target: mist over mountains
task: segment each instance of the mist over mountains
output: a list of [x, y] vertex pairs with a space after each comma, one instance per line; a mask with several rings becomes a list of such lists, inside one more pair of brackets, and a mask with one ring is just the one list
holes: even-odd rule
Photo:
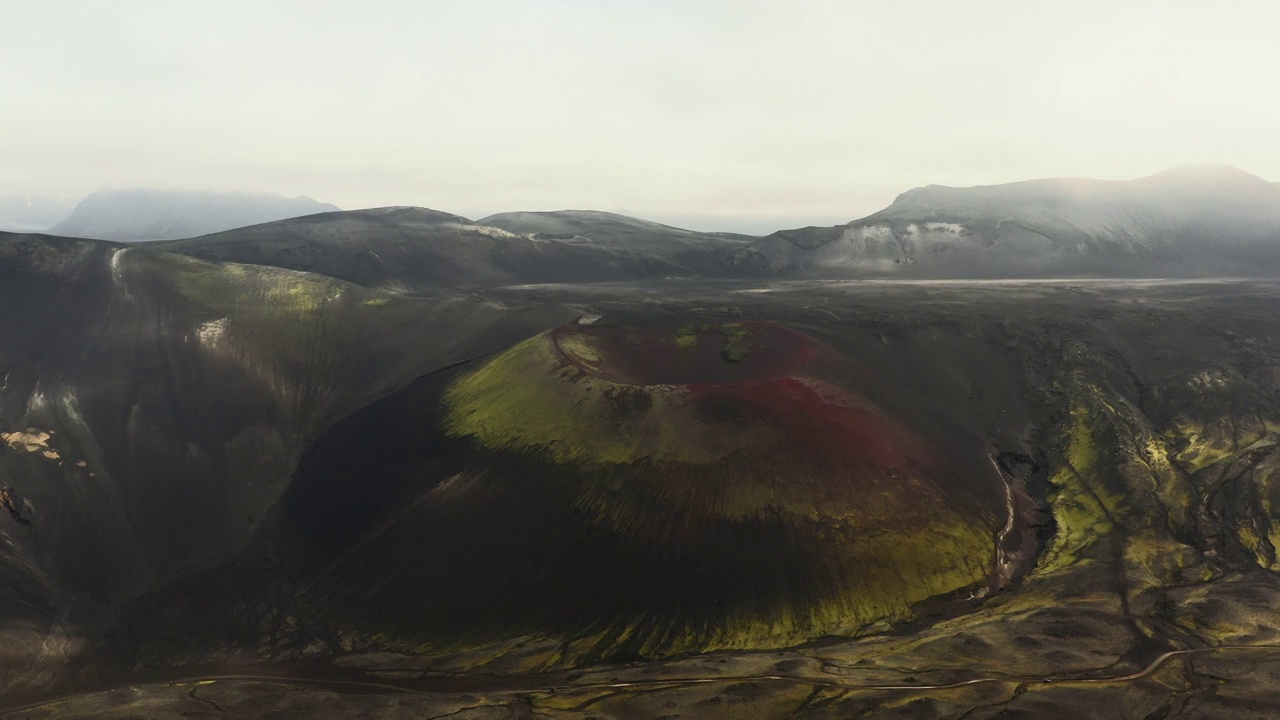
[[141, 190], [98, 191], [81, 202], [68, 217], [44, 231], [58, 204], [28, 199], [0, 206], [11, 230], [121, 241], [176, 240], [174, 250], [197, 257], [313, 271], [402, 294], [437, 288], [537, 282], [586, 282], [659, 277], [975, 278], [1260, 276], [1280, 271], [1280, 185], [1228, 166], [1184, 165], [1141, 179], [1122, 181], [1058, 178], [965, 188], [931, 185], [906, 191], [885, 209], [843, 225], [781, 230], [760, 238], [736, 233], [694, 231], [601, 211], [505, 212], [474, 220], [426, 208], [392, 207], [344, 212], [309, 198], [247, 193], [207, 193]]
[[758, 239], [739, 234], [695, 232], [610, 213], [579, 210], [499, 213], [474, 221], [423, 209], [395, 208], [336, 213], [229, 231], [214, 237], [182, 241], [174, 249], [200, 257], [310, 270], [330, 265], [345, 280], [412, 291], [429, 286], [477, 286], [494, 282], [604, 281], [648, 277], [984, 278], [1265, 276], [1280, 272], [1280, 186], [1231, 167], [1186, 165], [1137, 180], [1116, 181], [1062, 178], [965, 188], [932, 185], [907, 191], [886, 209], [844, 225], [783, 230]]
[[169, 190], [136, 189], [132, 190], [99, 190], [81, 201], [68, 217], [47, 230], [52, 235], [130, 242], [185, 238], [315, 213], [338, 210], [335, 206], [305, 197], [288, 197], [267, 193], [221, 193]]
[[845, 276], [924, 277], [1011, 277], [1271, 274], [1280, 268], [1280, 186], [1231, 167], [1184, 166], [1133, 181], [1054, 179], [967, 188], [928, 186], [903, 193], [886, 209], [842, 226], [780, 231], [733, 255], [732, 265], [770, 273]]
[[13, 232], [43, 232], [65, 218], [76, 207], [76, 200], [64, 197], [19, 194], [0, 196], [0, 231]]

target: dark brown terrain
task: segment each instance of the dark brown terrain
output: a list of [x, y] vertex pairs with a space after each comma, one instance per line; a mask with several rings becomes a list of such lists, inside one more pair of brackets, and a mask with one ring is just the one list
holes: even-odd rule
[[[549, 717], [1258, 718], [1280, 713], [1272, 688], [1279, 670], [1280, 418], [1280, 283], [1267, 279], [910, 281], [684, 277], [688, 237], [662, 236], [656, 249], [630, 255], [578, 228], [567, 241], [502, 231], [428, 210], [314, 217], [229, 237], [136, 246], [33, 235], [0, 235], [0, 600], [0, 712], [13, 717]], [[365, 249], [398, 248], [410, 262], [358, 265], [362, 232], [404, 221]]]

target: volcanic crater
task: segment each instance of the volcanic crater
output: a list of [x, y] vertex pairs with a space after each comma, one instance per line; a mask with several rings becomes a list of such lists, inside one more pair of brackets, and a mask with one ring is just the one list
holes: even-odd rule
[[812, 338], [778, 324], [756, 321], [717, 324], [697, 324], [675, 327], [630, 327], [590, 325], [563, 326], [552, 331], [551, 337], [556, 349], [568, 362], [585, 372], [613, 383], [637, 386], [727, 384], [773, 379], [795, 374], [826, 349]]
[[[652, 657], [711, 649], [764, 647], [856, 630], [879, 620], [909, 617], [916, 602], [985, 583], [993, 572], [995, 535], [1005, 521], [1003, 488], [978, 452], [965, 453], [858, 391], [875, 376], [815, 337], [781, 325], [748, 321], [659, 325], [566, 325], [541, 334], [451, 375], [424, 379], [338, 424], [316, 443], [287, 502], [309, 518], [325, 503], [305, 494], [350, 491], [353, 472], [367, 478], [362, 503], [381, 492], [386, 504], [361, 520], [360, 552], [329, 561], [314, 590], [357, 629], [415, 647], [454, 648], [529, 634], [562, 638], [569, 648], [562, 659]], [[332, 526], [316, 527], [316, 537], [333, 535]]]

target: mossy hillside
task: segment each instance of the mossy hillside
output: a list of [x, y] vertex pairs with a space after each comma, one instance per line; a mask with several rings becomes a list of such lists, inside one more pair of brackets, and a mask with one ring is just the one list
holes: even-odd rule
[[1134, 592], [1180, 583], [1200, 581], [1217, 573], [1202, 554], [1205, 519], [1197, 518], [1203, 489], [1198, 490], [1181, 465], [1167, 432], [1156, 426], [1125, 394], [1111, 389], [1104, 358], [1096, 357], [1084, 347], [1069, 355], [1054, 384], [1055, 394], [1067, 407], [1054, 435], [1048, 499], [1055, 523], [1054, 533], [1037, 567], [1037, 574], [1052, 573], [1090, 558], [1120, 563], [1125, 585]]
[[1256, 413], [1207, 418], [1201, 413], [1195, 413], [1197, 420], [1189, 413], [1178, 416], [1164, 435], [1178, 451], [1170, 454], [1172, 462], [1198, 486], [1202, 497], [1220, 496], [1231, 498], [1221, 509], [1211, 510], [1202, 502], [1187, 502], [1187, 512], [1196, 514], [1205, 529], [1222, 524], [1229, 537], [1261, 567], [1278, 570], [1277, 550], [1280, 546], [1280, 492], [1276, 480], [1280, 475], [1280, 462], [1275, 451], [1278, 436], [1275, 423]]
[[[767, 425], [745, 424], [735, 419], [707, 418], [688, 389], [675, 386], [633, 386], [614, 383], [584, 371], [602, 358], [588, 342], [571, 335], [560, 339], [558, 347], [547, 333], [525, 341], [452, 384], [446, 393], [445, 432], [453, 437], [468, 437], [487, 449], [527, 453], [588, 471], [595, 481], [575, 503], [609, 527], [644, 527], [654, 506], [678, 506], [689, 502], [685, 496], [691, 487], [706, 495], [701, 502], [723, 517], [741, 520], [777, 512], [780, 506], [799, 516], [814, 517], [827, 512], [833, 499], [822, 495], [829, 479], [742, 459], [745, 451], [777, 445], [783, 440]], [[870, 497], [860, 492], [857, 505], [869, 514], [876, 507], [886, 516], [908, 508], [883, 508], [885, 492]], [[733, 483], [711, 483], [698, 480], [713, 466], [733, 467]], [[689, 486], [678, 482], [645, 484], [646, 478], [688, 475]], [[643, 492], [648, 496], [629, 504], [616, 502], [618, 497]], [[560, 350], [572, 352], [578, 364], [565, 363]], [[786, 475], [787, 484], [773, 482], [775, 477]]]
[[677, 346], [682, 350], [691, 350], [698, 345], [698, 335], [689, 327], [684, 327], [677, 334], [675, 342]]
[[361, 306], [360, 301], [370, 295], [339, 281], [309, 274], [264, 267], [208, 262], [169, 253], [129, 251], [124, 262], [141, 266], [163, 305], [172, 309], [172, 316], [190, 322], [189, 343], [206, 355], [234, 365], [249, 373], [301, 423], [324, 413], [340, 392], [333, 383], [353, 373], [349, 358], [360, 356], [362, 329], [370, 325], [368, 317], [384, 312], [384, 308]]
[[305, 321], [322, 308], [341, 300], [350, 287], [345, 283], [322, 276], [274, 268], [202, 261], [186, 256], [167, 253], [146, 252], [128, 255], [130, 261], [150, 266], [158, 276], [163, 277], [177, 293], [188, 301], [222, 315], [230, 313], [244, 314], [266, 323], [276, 319], [295, 322]]
[[[1214, 412], [1194, 406], [1184, 408], [1160, 390], [1126, 387], [1127, 376], [1105, 372], [1107, 359], [1087, 355], [1069, 358], [1058, 374], [1051, 397], [1065, 410], [1050, 434], [1050, 488], [1047, 499], [1054, 518], [1055, 530], [1026, 587], [1083, 573], [1085, 577], [1111, 578], [1125, 602], [1124, 612], [1137, 638], [1198, 637], [1210, 642], [1237, 641], [1253, 635], [1248, 617], [1235, 611], [1213, 618], [1205, 616], [1211, 605], [1170, 619], [1168, 607], [1179, 607], [1169, 596], [1180, 588], [1224, 582], [1238, 571], [1248, 572], [1247, 557], [1262, 568], [1274, 568], [1280, 531], [1272, 510], [1280, 500], [1273, 483], [1278, 468], [1270, 412], [1252, 399], [1237, 404], [1217, 402]], [[1152, 420], [1153, 408], [1168, 421], [1164, 426]]]
[[1236, 541], [1259, 567], [1273, 571], [1280, 570], [1280, 451], [1264, 448], [1256, 448], [1231, 464], [1232, 472], [1221, 472], [1223, 491], [1233, 498], [1234, 520], [1232, 524]]
[[[639, 552], [625, 563], [637, 571], [660, 557], [681, 557], [735, 584], [731, 547], [703, 546], [712, 527], [749, 529], [781, 523], [788, 541], [770, 552], [787, 554], [797, 580], [770, 579], [795, 588], [778, 596], [776, 586], [754, 602], [746, 595], [713, 610], [695, 605], [672, 616], [609, 614], [601, 628], [554, 628], [536, 624], [508, 628], [508, 632], [569, 634], [570, 643], [559, 663], [633, 653], [650, 658], [699, 651], [775, 647], [834, 633], [852, 633], [880, 621], [905, 619], [922, 600], [982, 584], [991, 573], [995, 529], [1003, 523], [1002, 508], [977, 509], [970, 502], [951, 503], [924, 465], [861, 467], [801, 454], [767, 422], [755, 424], [735, 415], [708, 416], [694, 390], [676, 385], [626, 385], [599, 377], [607, 355], [585, 335], [548, 333], [527, 340], [455, 380], [445, 391], [445, 433], [485, 450], [528, 457], [533, 465], [549, 462], [560, 476], [577, 478], [558, 505], [571, 508], [577, 522], [606, 533], [594, 544], [620, 542], [619, 559]], [[795, 390], [828, 405], [842, 407], [842, 391], [817, 378], [800, 377]], [[749, 329], [728, 327], [726, 341], [749, 336]], [[481, 644], [490, 639], [482, 635], [451, 642]], [[765, 392], [754, 382], [743, 385], [752, 393]], [[682, 352], [677, 331], [669, 340]], [[866, 413], [865, 401], [849, 404]], [[769, 413], [770, 423], [787, 415]]]
[[[444, 398], [448, 409], [444, 430], [454, 437], [469, 436], [486, 448], [542, 454], [559, 463], [585, 462], [607, 464], [631, 464], [643, 459], [701, 464], [713, 463], [734, 450], [749, 447], [755, 439], [749, 427], [737, 433], [724, 433], [720, 428], [700, 420], [682, 388], [667, 386], [634, 387], [611, 382], [564, 363], [547, 332], [522, 342], [451, 385]], [[589, 345], [572, 349], [588, 365], [596, 355]], [[578, 343], [572, 337], [561, 342]]]
[[586, 477], [575, 489], [572, 503], [575, 511], [595, 525], [652, 541], [697, 542], [696, 529], [711, 518], [737, 523], [784, 521], [809, 527], [816, 543], [877, 540], [881, 534], [932, 526], [957, 516], [969, 519], [975, 527], [992, 528], [1000, 524], [993, 512], [977, 512], [971, 503], [949, 503], [933, 478], [896, 471], [818, 465], [798, 456], [789, 456], [772, 446], [764, 446], [762, 454], [735, 453], [714, 464], [653, 463], [646, 461], [630, 466], [605, 466], [575, 463], [565, 469]]
[[1208, 527], [1215, 525], [1215, 515], [1224, 511], [1229, 515], [1220, 520], [1231, 537], [1261, 568], [1280, 569], [1276, 551], [1280, 546], [1280, 482], [1280, 462], [1277, 450], [1277, 424], [1259, 412], [1208, 417], [1202, 412], [1193, 411], [1178, 415], [1165, 435], [1178, 451], [1170, 456], [1173, 462], [1199, 486], [1204, 498], [1220, 495], [1231, 498], [1225, 507], [1210, 514], [1206, 507], [1189, 505], [1201, 518], [1201, 523]]
[[1123, 563], [1126, 581], [1136, 590], [1164, 587], [1174, 583], [1192, 581], [1208, 581], [1216, 574], [1196, 549], [1173, 539], [1164, 533], [1145, 529], [1127, 536], [1124, 550]]
[[[795, 556], [794, 564], [815, 566], [814, 585], [791, 588], [792, 598], [766, 602], [739, 596], [709, 606], [694, 596], [683, 599], [678, 612], [647, 610], [626, 612], [622, 606], [603, 603], [595, 615], [581, 617], [576, 624], [560, 624], [509, 616], [498, 626], [477, 623], [423, 632], [375, 629], [380, 621], [373, 617], [363, 625], [365, 633], [378, 633], [371, 647], [426, 655], [473, 654], [505, 637], [555, 638], [557, 650], [553, 655], [539, 654], [529, 660], [529, 669], [539, 671], [588, 665], [627, 657], [666, 658], [715, 651], [744, 651], [786, 647], [834, 635], [856, 635], [877, 623], [906, 621], [916, 616], [916, 605], [929, 599], [981, 585], [991, 573], [990, 536], [952, 518], [941, 518], [930, 528], [886, 534], [875, 540], [826, 537], [822, 543], [801, 523], [794, 531], [798, 540], [808, 541], [806, 554]], [[663, 593], [679, 598], [684, 589], [671, 585]], [[708, 558], [708, 572], [714, 572], [716, 557]], [[655, 547], [652, 552], [661, 555], [672, 551]], [[595, 590], [608, 595], [608, 586]]]
[[721, 357], [730, 362], [740, 362], [744, 360], [750, 350], [750, 328], [740, 323], [721, 324], [718, 328], [725, 338], [725, 342], [721, 352]]
[[1240, 418], [1231, 415], [1199, 421], [1183, 414], [1177, 418], [1166, 436], [1173, 445], [1180, 448], [1174, 458], [1187, 473], [1195, 473], [1208, 467], [1227, 461], [1240, 454], [1258, 447], [1275, 444], [1276, 424], [1257, 417], [1248, 416]]
[[[1271, 550], [1271, 557], [1268, 557], [1266, 547], [1255, 548], [1255, 554], [1262, 566], [1272, 570], [1280, 570], [1280, 542], [1280, 451], [1271, 451], [1256, 466], [1251, 476], [1254, 483], [1259, 505], [1261, 532]], [[1263, 545], [1260, 538], [1259, 545]]]
[[981, 584], [991, 574], [990, 535], [968, 523], [951, 518], [938, 518], [932, 527], [890, 532], [873, 539], [853, 532], [843, 535], [828, 533], [814, 551], [828, 555], [828, 585], [819, 589], [814, 599], [722, 618], [719, 631], [707, 635], [704, 625], [687, 626], [673, 637], [650, 636], [639, 638], [638, 653], [649, 658], [703, 651], [742, 650], [789, 646], [833, 634], [855, 634], [880, 621], [896, 622], [914, 618], [917, 603]]
[[441, 344], [435, 333], [458, 333], [460, 328], [471, 328], [458, 337], [477, 336], [508, 314], [500, 309], [458, 298], [430, 301], [388, 296], [324, 276], [272, 267], [204, 261], [192, 257], [140, 247], [120, 251], [113, 263], [118, 292], [126, 303], [143, 308], [158, 307], [169, 334], [176, 336], [194, 363], [224, 372], [249, 375], [283, 413], [275, 421], [302, 428], [329, 417], [339, 403], [357, 402], [368, 387], [386, 382], [397, 384], [421, 372], [418, 358], [449, 357], [450, 343]]
[[1191, 584], [1171, 589], [1166, 607], [1174, 627], [1208, 645], [1241, 644], [1260, 644], [1273, 645], [1280, 640], [1280, 632], [1274, 624], [1275, 608], [1271, 590], [1271, 581], [1247, 575], [1233, 575], [1221, 578], [1213, 583]]
[[1100, 578], [1098, 564], [1083, 564], [1053, 575], [1039, 577], [990, 596], [961, 615], [917, 626], [912, 632], [883, 632], [890, 628], [878, 625], [875, 632], [859, 642], [816, 646], [798, 651], [823, 662], [823, 675], [836, 674], [876, 683], [881, 673], [894, 673], [898, 681], [905, 675], [914, 675], [920, 683], [948, 682], [978, 675], [1056, 675], [1090, 671], [1129, 652], [1134, 640], [1132, 630], [1124, 621], [1125, 604], [1110, 582]]
[[1084, 403], [1073, 408], [1066, 423], [1060, 458], [1050, 478], [1051, 490], [1048, 497], [1055, 523], [1055, 532], [1038, 567], [1038, 572], [1047, 573], [1067, 567], [1078, 561], [1087, 548], [1115, 529], [1124, 497], [1111, 491], [1102, 480], [1101, 475], [1112, 471], [1109, 462], [1110, 441], [1093, 408]]
[[[569, 334], [554, 340], [549, 333], [529, 339], [456, 380], [446, 389], [444, 429], [449, 436], [468, 439], [487, 449], [521, 453], [582, 469], [593, 477], [592, 488], [576, 501], [583, 510], [599, 515], [601, 522], [614, 527], [637, 524], [617, 513], [648, 513], [650, 506], [683, 505], [690, 487], [698, 489], [700, 503], [725, 518], [744, 519], [785, 511], [798, 517], [840, 517], [858, 523], [889, 517], [915, 518], [917, 508], [930, 513], [939, 489], [914, 459], [923, 452], [907, 430], [821, 379], [800, 377], [792, 389], [779, 392], [749, 383], [744, 394], [715, 395], [716, 412], [705, 410], [707, 399], [685, 387], [665, 385], [635, 386], [612, 382], [595, 373], [604, 356], [585, 337]], [[832, 453], [848, 449], [836, 447], [794, 447], [796, 432], [808, 441], [827, 427], [826, 419], [811, 418], [803, 407], [792, 407], [801, 397], [836, 412], [832, 425], [855, 413], [881, 427], [885, 439], [865, 438], [861, 442], [903, 443], [898, 457], [887, 453], [873, 462], [865, 458], [837, 459]], [[773, 402], [750, 413], [725, 411], [728, 405], [755, 402]], [[732, 482], [704, 482], [705, 468], [734, 478]], [[645, 492], [649, 496], [629, 504], [616, 503], [617, 496]], [[687, 476], [687, 482], [651, 483], [649, 478]], [[829, 446], [848, 444], [848, 436], [832, 436]]]
[[699, 715], [720, 720], [761, 720], [767, 718], [796, 717], [797, 708], [819, 707], [838, 692], [833, 690], [826, 694], [800, 683], [763, 687], [757, 682], [726, 682], [720, 683], [704, 683], [682, 691], [679, 701], [673, 701], [668, 692], [647, 693], [619, 692], [614, 689], [563, 689], [550, 693], [534, 693], [530, 695], [535, 717], [568, 718], [580, 716], [596, 718], [652, 718], [671, 717], [673, 707], [699, 708]]
[[[518, 345], [455, 382], [446, 392], [445, 403], [449, 410], [444, 427], [450, 436], [470, 436], [486, 448], [543, 453], [560, 463], [579, 462], [629, 464], [641, 461], [703, 464], [717, 462], [733, 452], [765, 442], [768, 429], [743, 417], [710, 418], [693, 390], [680, 384], [636, 384], [609, 379], [610, 354], [618, 349], [604, 349], [593, 336], [576, 332], [553, 332], [534, 337]], [[667, 341], [678, 355], [694, 350], [707, 334], [723, 338], [726, 344], [745, 343], [751, 332], [743, 325], [681, 327], [668, 337], [628, 333], [623, 340], [624, 353], [640, 352], [629, 348]]]

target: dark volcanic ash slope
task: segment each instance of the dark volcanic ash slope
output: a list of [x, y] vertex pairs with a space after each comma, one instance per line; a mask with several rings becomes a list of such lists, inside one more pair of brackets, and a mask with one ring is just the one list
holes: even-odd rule
[[513, 212], [496, 214], [482, 219], [478, 223], [542, 239], [553, 239], [568, 243], [613, 249], [638, 255], [663, 258], [688, 272], [721, 272], [725, 255], [758, 239], [751, 236], [729, 233], [706, 233], [687, 230], [640, 219], [606, 212], [573, 210], [551, 212]]
[[1280, 272], [1280, 187], [1234, 168], [1187, 166], [1133, 181], [1057, 179], [968, 188], [929, 186], [904, 193], [889, 207], [864, 219], [833, 228], [808, 228], [778, 232], [735, 254], [730, 264], [738, 269], [818, 275], [929, 277], [1038, 277], [1265, 276]]
[[133, 190], [102, 190], [92, 194], [79, 203], [69, 216], [47, 231], [52, 235], [120, 241], [150, 241], [193, 237], [244, 226], [336, 210], [335, 206], [305, 197], [288, 197], [267, 193], [226, 193], [137, 189]]
[[[439, 298], [430, 302], [385, 296], [333, 279], [272, 268], [212, 263], [141, 247], [40, 236], [0, 235], [0, 405], [0, 579], [0, 674], [14, 679], [64, 660], [73, 638], [89, 633], [103, 613], [190, 568], [233, 554], [245, 545], [284, 488], [309, 437], [337, 418], [423, 373], [506, 346], [574, 315], [558, 307], [511, 309], [468, 298]], [[47, 637], [49, 642], [32, 642], [27, 634]]]
[[446, 288], [479, 288], [511, 284], [551, 282], [585, 282], [656, 277], [684, 270], [670, 256], [609, 245], [580, 244], [536, 236], [526, 236], [438, 211], [408, 206], [323, 214], [245, 228], [166, 245], [166, 249], [202, 258], [281, 267], [313, 272], [393, 293], [424, 293]]
[[[317, 441], [281, 507], [291, 571], [308, 587], [306, 599], [324, 626], [424, 652], [468, 649], [532, 635], [562, 640], [558, 663], [789, 644], [909, 615], [915, 602], [986, 583], [993, 572], [995, 536], [1006, 519], [1004, 486], [975, 443], [963, 451], [868, 400], [858, 389], [878, 380], [814, 338], [769, 322], [685, 326], [566, 326], [534, 337], [444, 384], [441, 378], [420, 382], [339, 424]], [[358, 481], [361, 497], [344, 503]]]

